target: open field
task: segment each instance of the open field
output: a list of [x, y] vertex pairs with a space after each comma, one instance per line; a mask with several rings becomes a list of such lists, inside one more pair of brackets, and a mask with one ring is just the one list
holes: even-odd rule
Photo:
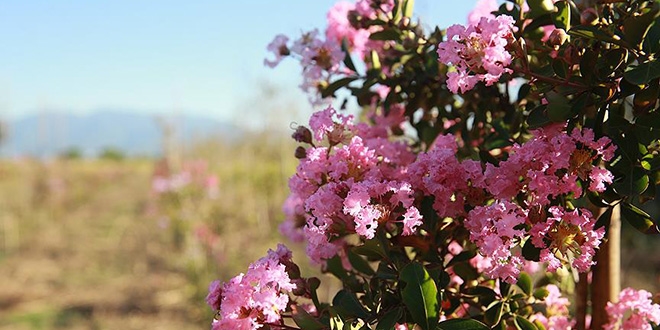
[[[227, 279], [245, 269], [249, 263], [262, 255], [279, 240], [277, 225], [282, 219], [280, 206], [287, 194], [286, 178], [294, 171], [295, 159], [289, 156], [293, 147], [289, 144], [253, 144], [234, 147], [200, 145], [195, 153], [205, 155], [218, 179], [217, 197], [200, 201], [208, 205], [195, 205], [188, 215], [191, 219], [178, 222], [209, 223], [218, 236], [209, 255], [209, 249], [203, 249], [190, 226], [175, 229], [174, 222], [164, 225], [162, 216], [153, 211], [154, 195], [150, 188], [155, 162], [148, 160], [130, 160], [119, 162], [96, 160], [64, 160], [45, 163], [27, 160], [0, 162], [0, 329], [198, 329], [208, 327], [212, 314], [203, 301], [208, 283], [215, 278]], [[173, 243], [177, 235], [183, 235], [183, 247]], [[296, 249], [297, 260], [304, 260], [303, 251]]]
[[[200, 144], [185, 155], [187, 159], [205, 159], [209, 163], [208, 172], [217, 175], [217, 193], [211, 198], [183, 194], [170, 200], [172, 208], [157, 201], [151, 188], [155, 164], [153, 160], [61, 160], [44, 163], [30, 160], [6, 160], [0, 162], [0, 329], [207, 329], [212, 313], [203, 301], [208, 283], [215, 278], [226, 280], [240, 272], [281, 240], [276, 227], [282, 219], [281, 205], [287, 194], [287, 179], [293, 172], [296, 164], [291, 143], [261, 137], [238, 146], [226, 146], [216, 143]], [[624, 264], [623, 284], [658, 292], [660, 288], [660, 258], [649, 238], [626, 234], [623, 241], [628, 264]], [[301, 247], [291, 245], [299, 265], [308, 265]], [[211, 240], [198, 228], [204, 228], [213, 234]], [[640, 260], [646, 260], [646, 267], [638, 267]], [[311, 275], [312, 267], [302, 271]]]

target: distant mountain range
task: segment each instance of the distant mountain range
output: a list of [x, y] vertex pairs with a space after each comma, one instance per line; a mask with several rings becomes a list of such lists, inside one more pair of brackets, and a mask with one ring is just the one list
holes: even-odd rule
[[128, 111], [102, 111], [86, 115], [78, 115], [59, 112], [50, 112], [32, 115], [7, 123], [7, 137], [0, 145], [0, 155], [7, 157], [26, 155], [38, 157], [52, 157], [69, 150], [77, 150], [86, 156], [95, 156], [108, 147], [118, 149], [129, 155], [156, 156], [162, 154], [163, 126], [173, 128], [174, 138], [183, 143], [210, 137], [233, 139], [240, 135], [240, 129], [234, 125], [208, 118], [192, 116], [180, 116], [170, 117], [137, 113]]

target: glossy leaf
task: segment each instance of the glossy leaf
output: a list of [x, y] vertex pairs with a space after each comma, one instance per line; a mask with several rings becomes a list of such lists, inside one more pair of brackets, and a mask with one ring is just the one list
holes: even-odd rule
[[519, 276], [518, 280], [516, 284], [525, 294], [530, 295], [532, 294], [533, 286], [532, 280], [530, 276], [526, 273], [522, 272]]
[[395, 311], [390, 311], [386, 313], [383, 317], [379, 319], [378, 323], [376, 326], [376, 330], [392, 330], [399, 321], [403, 315], [403, 311], [401, 308], [397, 308]]
[[553, 20], [556, 27], [563, 29], [568, 31], [571, 27], [570, 23], [571, 19], [571, 9], [569, 5], [568, 5], [566, 1], [558, 1], [554, 4], [558, 11], [552, 13]]
[[527, 123], [530, 129], [538, 128], [548, 124], [552, 122], [547, 114], [547, 105], [540, 105], [531, 110], [529, 114], [527, 119]]
[[326, 97], [334, 95], [335, 92], [339, 89], [346, 86], [352, 82], [358, 79], [357, 77], [346, 77], [337, 80], [329, 84], [327, 87], [323, 88], [322, 93], [321, 91], [321, 96], [325, 98]]
[[533, 323], [526, 319], [520, 316], [516, 315], [514, 319], [514, 323], [516, 327], [516, 329], [521, 330], [538, 330], [538, 329]]
[[494, 302], [484, 313], [484, 320], [487, 324], [491, 325], [495, 325], [499, 323], [502, 317], [503, 309], [505, 304], [501, 301], [498, 302]]
[[422, 329], [427, 330], [434, 328], [438, 321], [440, 307], [437, 296], [438, 292], [436, 285], [422, 264], [414, 262], [405, 266], [402, 270], [400, 276], [401, 281], [405, 282], [405, 286], [401, 292], [403, 303], [405, 304], [413, 319]]
[[528, 239], [523, 246], [522, 250], [522, 254], [525, 259], [532, 261], [540, 261], [540, 255], [541, 249], [536, 247], [533, 243], [531, 239]]
[[650, 28], [653, 22], [658, 15], [658, 9], [657, 7], [641, 15], [633, 15], [629, 17], [624, 21], [623, 25], [623, 29], [626, 41], [630, 44], [636, 46], [641, 44]]
[[351, 57], [348, 42], [349, 41], [345, 38], [344, 38], [341, 45], [342, 49], [345, 54], [345, 56], [343, 61], [347, 68], [357, 73], [357, 70]]
[[375, 272], [371, 267], [367, 261], [363, 259], [364, 258], [349, 250], [347, 252], [348, 259], [352, 267], [359, 272], [370, 276], [375, 274]]
[[628, 81], [633, 84], [640, 85], [645, 84], [654, 79], [660, 77], [660, 61], [654, 58], [654, 60], [640, 64], [636, 66], [632, 66], [628, 68], [624, 74], [624, 78]]
[[567, 98], [560, 94], [555, 92], [550, 92], [545, 95], [548, 101], [547, 107], [547, 111], [548, 117], [551, 121], [558, 122], [564, 121], [572, 116], [572, 107]]
[[369, 313], [360, 302], [355, 294], [349, 291], [345, 290], [340, 290], [335, 296], [332, 302], [333, 306], [336, 310], [344, 319], [356, 317], [363, 319], [367, 319], [370, 315]]
[[656, 225], [649, 214], [635, 206], [629, 203], [625, 202], [621, 204], [621, 213], [624, 218], [634, 227], [641, 232], [647, 234], [658, 234], [658, 229]]
[[386, 41], [391, 40], [398, 40], [402, 37], [400, 31], [393, 29], [389, 28], [391, 29], [386, 29], [372, 33], [369, 37], [369, 39], [374, 40]]
[[326, 328], [326, 325], [323, 324], [304, 310], [304, 309], [299, 307], [295, 305], [292, 305], [292, 317], [294, 321], [301, 329], [306, 330], [320, 330]]

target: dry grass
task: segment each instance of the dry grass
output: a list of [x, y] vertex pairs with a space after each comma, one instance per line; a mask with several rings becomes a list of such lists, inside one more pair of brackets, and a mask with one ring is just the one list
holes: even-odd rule
[[[55, 161], [45, 164], [30, 160], [0, 162], [0, 329], [157, 329], [196, 329], [208, 327], [212, 314], [203, 301], [208, 283], [216, 277], [225, 280], [246, 269], [248, 263], [260, 257], [280, 240], [276, 225], [282, 220], [281, 205], [287, 194], [287, 179], [295, 169], [295, 159], [289, 156], [293, 149], [292, 144], [275, 142], [269, 143], [248, 143], [238, 146], [226, 146], [216, 143], [201, 144], [190, 153], [206, 158], [220, 180], [220, 194], [217, 199], [204, 201], [207, 205], [197, 205], [190, 216], [196, 221], [206, 221], [221, 236], [212, 259], [205, 254], [191, 233], [186, 233], [186, 249], [177, 249], [172, 245], [172, 228], [160, 228], [155, 217], [147, 213], [154, 162], [147, 160], [132, 160], [121, 162], [90, 160]], [[307, 265], [299, 246], [294, 252], [301, 264]]]

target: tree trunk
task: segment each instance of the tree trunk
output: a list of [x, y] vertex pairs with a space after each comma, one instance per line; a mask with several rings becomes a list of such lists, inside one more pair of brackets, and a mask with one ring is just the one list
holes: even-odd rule
[[[592, 269], [591, 298], [592, 316], [590, 329], [602, 329], [603, 325], [608, 322], [608, 318], [605, 308], [608, 301], [615, 302], [620, 291], [620, 230], [621, 226], [619, 205], [614, 207], [608, 231], [604, 242], [600, 247], [595, 258], [596, 264]], [[600, 212], [593, 212], [598, 215], [605, 209], [601, 209]]]

